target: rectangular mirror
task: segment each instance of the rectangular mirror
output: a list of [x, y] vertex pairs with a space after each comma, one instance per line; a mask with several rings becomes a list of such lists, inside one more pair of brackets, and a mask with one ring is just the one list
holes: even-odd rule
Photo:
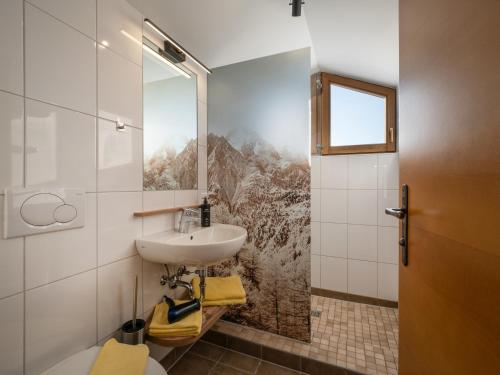
[[197, 163], [198, 154], [197, 129], [197, 76], [180, 63], [175, 64], [156, 46], [146, 39], [144, 43], [143, 64], [144, 151], [144, 170], [143, 189], [150, 191], [175, 190], [186, 190], [197, 189], [198, 168]]

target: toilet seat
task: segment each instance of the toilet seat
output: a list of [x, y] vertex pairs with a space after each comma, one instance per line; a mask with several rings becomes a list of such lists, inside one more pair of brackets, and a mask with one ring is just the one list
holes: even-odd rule
[[[96, 359], [102, 347], [95, 346], [88, 349], [77, 353], [58, 363], [54, 366], [40, 375], [87, 375], [89, 374]], [[155, 360], [149, 357], [145, 373], [145, 375], [167, 375], [165, 369]]]

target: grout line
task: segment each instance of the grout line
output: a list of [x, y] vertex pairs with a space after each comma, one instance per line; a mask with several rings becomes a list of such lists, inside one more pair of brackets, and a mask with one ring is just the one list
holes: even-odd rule
[[[76, 109], [61, 105], [56, 103], [50, 102], [37, 98], [30, 97], [28, 96], [24, 96], [6, 91], [4, 90], [0, 90], [2, 92], [17, 96], [22, 97], [28, 100], [33, 101], [55, 107], [65, 110], [75, 112], [79, 114], [95, 118], [97, 124], [99, 120], [101, 120], [113, 123], [116, 122], [116, 119], [112, 119], [105, 117], [99, 116], [97, 112], [93, 114]], [[125, 124], [125, 127], [131, 128], [142, 131], [144, 130], [142, 126], [135, 125]], [[98, 104], [96, 104], [96, 111], [98, 111]], [[96, 94], [96, 103], [98, 100]], [[96, 67], [96, 75], [98, 69]], [[97, 53], [96, 58], [97, 60]]]
[[[191, 344], [191, 345], [180, 357], [175, 359], [175, 360], [172, 364], [169, 369], [171, 369], [189, 352], [194, 344]], [[172, 349], [177, 350], [177, 348], [175, 347]], [[176, 356], [177, 358], [177, 354], [175, 354]], [[193, 354], [195, 353], [190, 353]]]
[[[105, 264], [99, 265], [96, 266], [67, 276], [60, 278], [57, 279], [44, 284], [38, 285], [34, 287], [27, 289], [25, 289], [26, 292], [35, 290], [40, 288], [45, 287], [58, 282], [69, 279], [76, 276], [89, 272], [94, 271], [98, 272], [99, 269], [105, 268], [114, 264], [122, 261], [131, 259], [138, 256], [138, 254], [134, 254], [126, 257], [121, 258]], [[0, 300], [1, 300], [8, 297], [2, 297]]]
[[41, 99], [35, 98], [29, 96], [25, 96], [26, 99], [29, 100], [37, 102], [56, 107], [62, 109], [75, 112], [84, 115], [88, 116], [97, 117], [95, 113], [93, 114], [87, 113], [89, 112], [84, 112], [80, 110], [68, 107], [58, 104], [46, 101]]
[[[347, 247], [346, 274], [347, 279], [346, 282], [346, 292], [348, 293], [350, 292], [349, 271], [349, 224], [348, 224], [346, 229], [347, 233], [346, 244], [347, 242]], [[349, 190], [347, 190], [346, 197], [346, 216], [348, 222], [349, 220]], [[351, 158], [347, 157], [346, 166], [347, 184], [349, 184], [349, 171], [350, 159]]]
[[[99, 109], [98, 70], [98, 53], [97, 42], [95, 48], [96, 75], [95, 76], [96, 83], [95, 87], [96, 93], [95, 97], [96, 103], [94, 127], [95, 127], [95, 169], [96, 191], [100, 190], [99, 189], [99, 138], [98, 117]], [[96, 269], [95, 282], [96, 282], [95, 289], [95, 298], [96, 302], [95, 313], [95, 319], [96, 323], [95, 328], [95, 343], [99, 343], [99, 273]], [[96, 266], [99, 267], [99, 232], [100, 234], [99, 225], [99, 203], [98, 194], [96, 193], [95, 205], [96, 219], [95, 225], [96, 225], [95, 231], [96, 235], [95, 241], [96, 249]], [[98, 0], [95, 0], [95, 35], [97, 40], [98, 26]]]
[[[26, 48], [26, 4], [23, 0], [22, 11], [22, 21], [23, 19], [22, 33], [23, 67], [23, 144], [23, 187], [26, 187], [27, 174], [26, 141], [27, 136], [26, 131], [27, 128], [26, 123]], [[27, 315], [26, 310], [27, 303], [26, 292], [26, 238], [22, 237], [23, 245], [23, 252], [22, 256], [23, 260], [23, 358], [22, 369], [24, 375], [27, 371], [27, 360], [26, 356], [27, 338], [27, 328], [26, 319]]]
[[[0, 93], [3, 93], [13, 95], [24, 99], [26, 97], [22, 94], [19, 94], [8, 90], [2, 89], [0, 87]], [[24, 82], [24, 79], [23, 77], [23, 81]], [[24, 92], [24, 87], [23, 90]], [[25, 84], [23, 83], [23, 85]], [[24, 62], [23, 63], [24, 65]]]
[[48, 12], [36, 5], [31, 2], [31, 0], [25, 0], [26, 3], [44, 14], [61, 23], [75, 31], [89, 39], [94, 42], [97, 40], [93, 38], [93, 37], [86, 34], [68, 23]]
[[9, 298], [14, 297], [20, 295], [24, 293], [24, 285], [22, 289], [22, 290], [19, 291], [15, 293], [4, 296], [0, 298], [0, 301], [5, 300]]

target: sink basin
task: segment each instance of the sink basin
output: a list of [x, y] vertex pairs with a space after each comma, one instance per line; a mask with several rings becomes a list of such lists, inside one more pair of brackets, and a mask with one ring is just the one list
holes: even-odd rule
[[223, 224], [214, 224], [210, 227], [205, 228], [199, 227], [195, 227], [188, 233], [181, 233], [173, 231], [162, 232], [146, 236], [136, 240], [136, 246], [139, 253], [143, 258], [151, 262], [166, 264], [174, 264], [192, 266], [205, 266], [213, 264], [233, 256], [240, 250], [247, 237], [247, 230], [238, 226]]

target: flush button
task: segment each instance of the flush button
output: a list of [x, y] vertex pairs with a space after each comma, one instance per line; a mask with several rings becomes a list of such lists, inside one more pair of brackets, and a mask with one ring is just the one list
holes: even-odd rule
[[47, 226], [55, 223], [54, 212], [59, 206], [64, 205], [64, 201], [57, 195], [46, 193], [39, 193], [30, 197], [23, 202], [20, 212], [22, 218], [25, 222], [34, 226]]
[[56, 208], [54, 212], [54, 218], [57, 222], [62, 223], [66, 223], [71, 221], [75, 219], [77, 215], [77, 211], [75, 207], [71, 205], [67, 204], [63, 204]]

